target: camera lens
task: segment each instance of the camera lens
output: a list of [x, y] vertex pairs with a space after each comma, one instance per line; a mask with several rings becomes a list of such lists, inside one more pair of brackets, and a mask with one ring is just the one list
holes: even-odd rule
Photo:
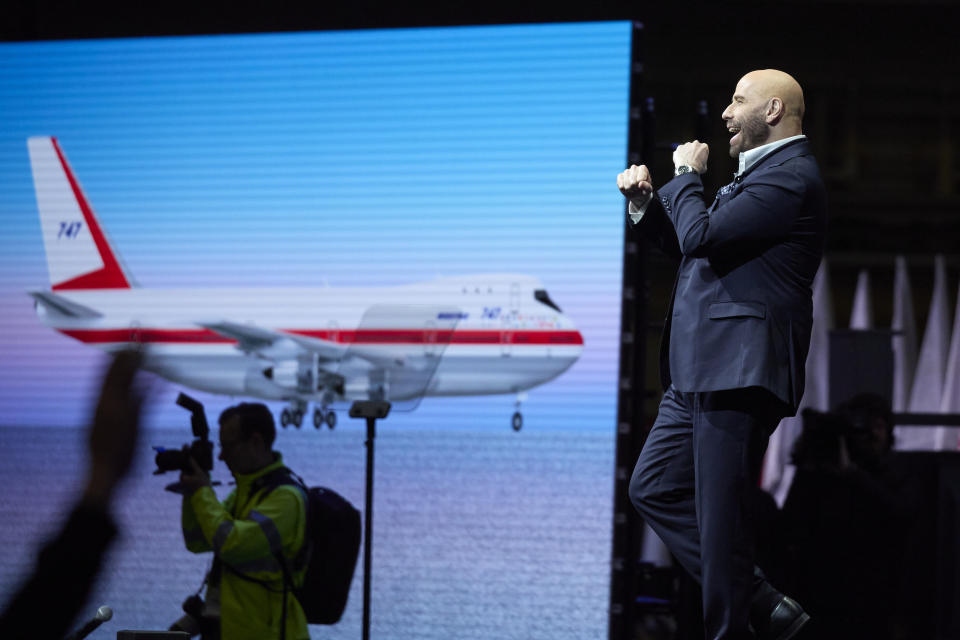
[[163, 471], [173, 471], [183, 469], [186, 461], [184, 453], [179, 450], [160, 450], [156, 455], [155, 460], [158, 470]]

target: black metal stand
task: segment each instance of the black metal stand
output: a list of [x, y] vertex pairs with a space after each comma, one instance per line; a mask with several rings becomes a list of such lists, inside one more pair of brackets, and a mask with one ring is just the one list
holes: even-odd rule
[[366, 469], [364, 544], [363, 612], [362, 627], [362, 640], [369, 640], [370, 626], [370, 601], [373, 507], [374, 453], [374, 447], [376, 432], [376, 420], [384, 418], [388, 415], [391, 406], [389, 402], [377, 401], [358, 401], [353, 403], [349, 411], [350, 418], [365, 418], [367, 430], [365, 445], [367, 450]]

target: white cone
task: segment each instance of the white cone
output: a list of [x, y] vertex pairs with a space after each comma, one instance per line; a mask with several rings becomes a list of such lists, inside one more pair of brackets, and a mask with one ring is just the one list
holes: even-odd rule
[[644, 523], [644, 528], [641, 553], [641, 561], [648, 562], [660, 567], [664, 567], [671, 566], [672, 562], [670, 552], [663, 541], [653, 530], [648, 524]]
[[909, 396], [917, 359], [917, 335], [911, 288], [905, 258], [899, 255], [896, 260], [893, 296], [893, 316], [891, 326], [893, 331], [892, 344], [894, 359], [892, 408], [894, 412], [905, 412], [909, 403]]
[[[917, 365], [911, 389], [908, 411], [916, 413], [939, 413], [943, 394], [944, 380], [949, 339], [949, 326], [945, 263], [942, 255], [937, 255], [934, 264], [934, 286], [927, 321]], [[906, 426], [896, 428], [896, 448], [902, 450], [936, 450], [941, 427], [918, 427]]]
[[872, 304], [870, 292], [870, 283], [869, 272], [865, 269], [860, 269], [858, 276], [853, 305], [851, 313], [850, 324], [850, 329], [873, 329], [873, 319]]
[[813, 321], [810, 348], [806, 359], [805, 390], [796, 416], [783, 419], [770, 438], [764, 461], [762, 487], [773, 495], [778, 505], [782, 507], [792, 482], [795, 469], [789, 459], [795, 441], [802, 429], [802, 419], [799, 414], [804, 407], [827, 411], [829, 399], [829, 333], [834, 327], [834, 317], [827, 259], [823, 258], [812, 285], [813, 299]]
[[[945, 413], [960, 414], [960, 285], [958, 285], [958, 293], [947, 360], [947, 368], [941, 401], [940, 410]], [[957, 450], [960, 446], [960, 427], [941, 427], [937, 434], [937, 440], [935, 444], [938, 449], [949, 450]]]

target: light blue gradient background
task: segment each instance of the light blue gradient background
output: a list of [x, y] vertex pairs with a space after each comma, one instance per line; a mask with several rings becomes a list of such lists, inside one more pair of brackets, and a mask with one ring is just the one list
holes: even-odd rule
[[[8, 496], [34, 496], [31, 503], [6, 502], [0, 595], [8, 593], [32, 556], [38, 535], [55, 528], [57, 508], [69, 502], [71, 478], [81, 477], [82, 441], [60, 435], [86, 423], [103, 359], [96, 351], [41, 326], [26, 291], [49, 287], [25, 139], [31, 135], [55, 135], [116, 248], [143, 287], [385, 286], [460, 274], [509, 272], [536, 275], [585, 336], [584, 355], [566, 374], [528, 394], [523, 432], [510, 433], [513, 396], [425, 399], [416, 412], [394, 415], [382, 424], [375, 542], [374, 637], [489, 637], [604, 637], [610, 548], [624, 206], [614, 182], [626, 159], [630, 23], [600, 23], [0, 44], [0, 424], [7, 425], [0, 465], [9, 470]], [[201, 578], [203, 562], [183, 551], [177, 530], [178, 502], [160, 491], [164, 478], [151, 478], [145, 455], [119, 509], [126, 536], [97, 595], [128, 612], [122, 624], [93, 637], [112, 637], [117, 628], [159, 628]], [[362, 425], [342, 415], [336, 432], [279, 433], [278, 449], [297, 452], [297, 470], [311, 482], [327, 483], [362, 505]], [[189, 439], [187, 414], [172, 404], [179, 387], [156, 380], [146, 418], [149, 443], [177, 445]], [[357, 637], [360, 567], [344, 622], [318, 637]], [[197, 393], [211, 420], [234, 400]], [[158, 570], [148, 603], [143, 592], [151, 580], [131, 568]]]

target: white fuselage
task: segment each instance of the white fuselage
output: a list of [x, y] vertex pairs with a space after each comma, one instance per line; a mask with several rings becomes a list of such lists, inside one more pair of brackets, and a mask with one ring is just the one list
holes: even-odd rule
[[[392, 400], [427, 395], [443, 396], [517, 393], [551, 380], [569, 368], [579, 357], [584, 346], [581, 334], [563, 313], [535, 296], [544, 287], [531, 276], [492, 275], [442, 278], [431, 282], [385, 288], [228, 289], [116, 289], [57, 291], [57, 295], [102, 314], [95, 318], [73, 318], [49, 311], [41, 304], [37, 310], [46, 323], [66, 335], [109, 352], [138, 342], [147, 345], [145, 368], [175, 382], [211, 393], [264, 398], [337, 401], [368, 398], [375, 381], [367, 375], [381, 361], [405, 364], [385, 367]], [[253, 345], [208, 328], [230, 321], [282, 336], [268, 344]], [[342, 355], [334, 357], [328, 347], [309, 354], [297, 337], [344, 349]], [[339, 387], [303, 383], [307, 370], [315, 381], [340, 377]]]
[[212, 393], [289, 400], [301, 412], [306, 402], [319, 402], [322, 407], [336, 401], [372, 398], [396, 400], [433, 395], [475, 395], [520, 392], [547, 381], [569, 368], [582, 353], [583, 337], [550, 299], [536, 277], [509, 274], [448, 277], [425, 283], [385, 288], [215, 289], [156, 290], [139, 288], [103, 229], [55, 137], [37, 136], [27, 140], [51, 285], [50, 291], [30, 292], [45, 323], [69, 337], [111, 352], [138, 343], [146, 345], [144, 367], [172, 381]]

